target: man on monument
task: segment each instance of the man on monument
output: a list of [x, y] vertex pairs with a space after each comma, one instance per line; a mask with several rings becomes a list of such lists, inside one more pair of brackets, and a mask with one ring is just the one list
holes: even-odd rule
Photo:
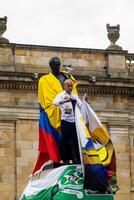
[[62, 133], [61, 148], [61, 157], [63, 161], [65, 164], [69, 164], [69, 162], [71, 159], [73, 164], [77, 164], [80, 163], [80, 156], [78, 142], [76, 129], [75, 120], [75, 105], [76, 107], [76, 103], [80, 110], [82, 106], [82, 103], [78, 96], [74, 94], [72, 94], [72, 91], [73, 83], [71, 79], [66, 79], [64, 82], [64, 91], [58, 94], [55, 99], [54, 98], [53, 104], [60, 107], [61, 111], [61, 129]]

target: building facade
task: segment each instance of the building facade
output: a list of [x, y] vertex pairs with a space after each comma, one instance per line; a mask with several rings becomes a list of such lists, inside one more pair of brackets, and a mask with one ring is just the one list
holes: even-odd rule
[[[120, 188], [115, 197], [116, 200], [134, 200], [134, 64], [133, 66], [134, 55], [122, 50], [109, 50], [74, 48], [56, 47], [32, 45], [28, 45], [9, 43], [0, 44], [0, 200], [13, 200], [19, 197], [28, 181], [28, 177], [34, 167], [38, 153], [38, 121], [39, 113], [37, 95], [38, 80], [36, 76], [36, 72], [40, 76], [49, 72], [50, 71], [48, 63], [50, 58], [54, 56], [58, 56], [61, 59], [62, 65], [72, 65], [72, 73], [78, 81], [78, 90], [80, 97], [86, 92], [89, 96], [89, 103], [96, 112], [101, 121], [107, 126], [113, 142], [116, 153], [117, 161], [117, 170], [118, 184]], [[94, 76], [96, 80], [95, 85], [92, 81], [92, 76]]]

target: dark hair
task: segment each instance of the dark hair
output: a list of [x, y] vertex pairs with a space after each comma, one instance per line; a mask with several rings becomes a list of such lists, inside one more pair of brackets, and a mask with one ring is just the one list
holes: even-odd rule
[[51, 67], [53, 67], [57, 65], [57, 64], [60, 65], [60, 59], [57, 57], [52, 57], [49, 61], [50, 68]]

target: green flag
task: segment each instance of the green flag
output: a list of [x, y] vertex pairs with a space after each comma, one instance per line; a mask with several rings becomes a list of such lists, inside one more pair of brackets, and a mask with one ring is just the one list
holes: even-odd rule
[[111, 194], [91, 194], [91, 191], [83, 189], [83, 182], [84, 182], [83, 178], [83, 174], [82, 170], [81, 165], [71, 165], [69, 166], [64, 166], [54, 169], [47, 175], [43, 178], [36, 180], [30, 180], [23, 193], [20, 199], [21, 200], [81, 200], [79, 199], [86, 200], [113, 200], [113, 195]]

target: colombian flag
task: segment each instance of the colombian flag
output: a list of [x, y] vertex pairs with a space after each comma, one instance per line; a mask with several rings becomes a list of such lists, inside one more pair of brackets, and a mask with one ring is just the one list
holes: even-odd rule
[[59, 151], [61, 139], [61, 135], [50, 123], [47, 115], [43, 108], [40, 105], [40, 110], [39, 127], [39, 153], [38, 158], [34, 169], [32, 173], [33, 174], [34, 174], [43, 168], [44, 164], [48, 161], [51, 160], [54, 162], [60, 162], [60, 155]]
[[[36, 165], [32, 173], [35, 174], [37, 171], [42, 169], [44, 165], [47, 161], [51, 160], [54, 162], [59, 162], [60, 160], [59, 148], [60, 144], [61, 137], [60, 132], [59, 134], [57, 130], [60, 126], [61, 122], [61, 115], [60, 108], [54, 105], [53, 101], [57, 95], [59, 93], [63, 91], [63, 89], [59, 80], [50, 72], [50, 73], [41, 77], [39, 81], [38, 88], [38, 101], [40, 105], [40, 109], [39, 128], [39, 153]], [[73, 84], [73, 93], [77, 94], [76, 85], [77, 85], [77, 81], [70, 75], [71, 80], [72, 78]], [[65, 77], [69, 75], [65, 72], [60, 72], [63, 73]]]

